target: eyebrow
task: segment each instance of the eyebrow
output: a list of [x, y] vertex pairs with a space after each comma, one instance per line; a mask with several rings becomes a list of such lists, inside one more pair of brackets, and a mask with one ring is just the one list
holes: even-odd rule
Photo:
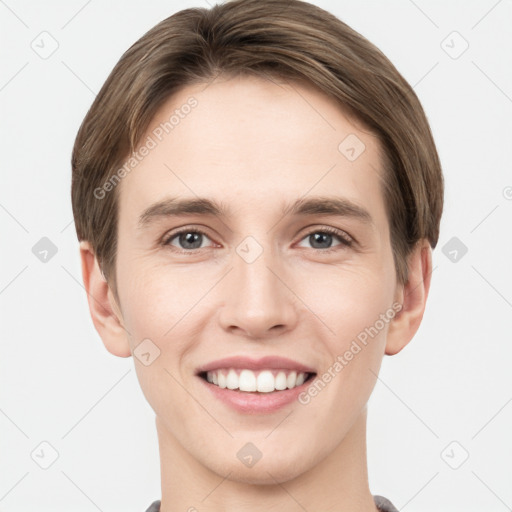
[[[224, 203], [206, 198], [181, 198], [169, 197], [155, 203], [143, 211], [139, 218], [138, 225], [140, 229], [146, 227], [154, 221], [163, 218], [185, 216], [191, 214], [224, 218], [229, 217], [231, 212], [228, 206]], [[353, 218], [367, 224], [375, 224], [369, 212], [361, 206], [348, 199], [335, 196], [314, 196], [306, 198], [301, 198], [290, 204], [286, 204], [281, 211], [282, 215], [302, 216], [311, 215], [326, 215]]]

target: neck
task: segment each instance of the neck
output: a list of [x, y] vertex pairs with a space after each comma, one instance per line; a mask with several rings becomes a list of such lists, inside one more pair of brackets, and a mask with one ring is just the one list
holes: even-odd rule
[[328, 456], [315, 466], [287, 481], [277, 482], [273, 484], [257, 485], [228, 479], [229, 469], [223, 474], [217, 474], [191, 456], [156, 417], [156, 421], [160, 450], [162, 495], [160, 512], [175, 512], [179, 511], [198, 512], [254, 512], [267, 509], [285, 512], [295, 512], [300, 509], [305, 510], [317, 510], [337, 512], [357, 510], [361, 512], [377, 512], [376, 507], [369, 489], [366, 460], [366, 407], [342, 441]]

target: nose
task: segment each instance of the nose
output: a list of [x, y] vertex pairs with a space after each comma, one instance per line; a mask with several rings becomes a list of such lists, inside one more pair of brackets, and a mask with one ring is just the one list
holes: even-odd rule
[[220, 321], [224, 330], [253, 339], [267, 339], [291, 330], [295, 327], [298, 319], [300, 303], [295, 296], [289, 282], [291, 278], [277, 256], [267, 248], [253, 261], [244, 257], [243, 252], [233, 254], [233, 268], [222, 282], [224, 299], [220, 314]]

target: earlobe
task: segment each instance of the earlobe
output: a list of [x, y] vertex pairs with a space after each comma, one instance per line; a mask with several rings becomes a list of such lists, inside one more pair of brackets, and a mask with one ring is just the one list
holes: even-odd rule
[[89, 242], [83, 240], [80, 244], [80, 253], [82, 268], [82, 275], [92, 320], [95, 327], [108, 351], [113, 354], [120, 357], [128, 357], [132, 355], [129, 344], [128, 335], [122, 323], [122, 316], [113, 294], [100, 268], [96, 257]]
[[427, 240], [420, 240], [408, 258], [408, 267], [409, 271], [407, 283], [398, 290], [398, 300], [402, 305], [402, 309], [393, 319], [389, 327], [385, 353], [388, 355], [393, 355], [401, 351], [411, 340], [416, 333], [420, 325], [424, 312], [430, 286], [432, 267], [432, 253], [430, 245]]

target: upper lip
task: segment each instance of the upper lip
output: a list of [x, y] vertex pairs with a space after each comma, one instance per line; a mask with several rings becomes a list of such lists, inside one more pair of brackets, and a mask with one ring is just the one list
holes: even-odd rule
[[308, 366], [288, 358], [277, 356], [267, 356], [257, 359], [250, 358], [246, 356], [232, 356], [212, 361], [197, 368], [197, 374], [209, 371], [217, 370], [223, 368], [231, 368], [255, 370], [272, 369], [284, 369], [307, 373], [316, 373], [314, 369]]

